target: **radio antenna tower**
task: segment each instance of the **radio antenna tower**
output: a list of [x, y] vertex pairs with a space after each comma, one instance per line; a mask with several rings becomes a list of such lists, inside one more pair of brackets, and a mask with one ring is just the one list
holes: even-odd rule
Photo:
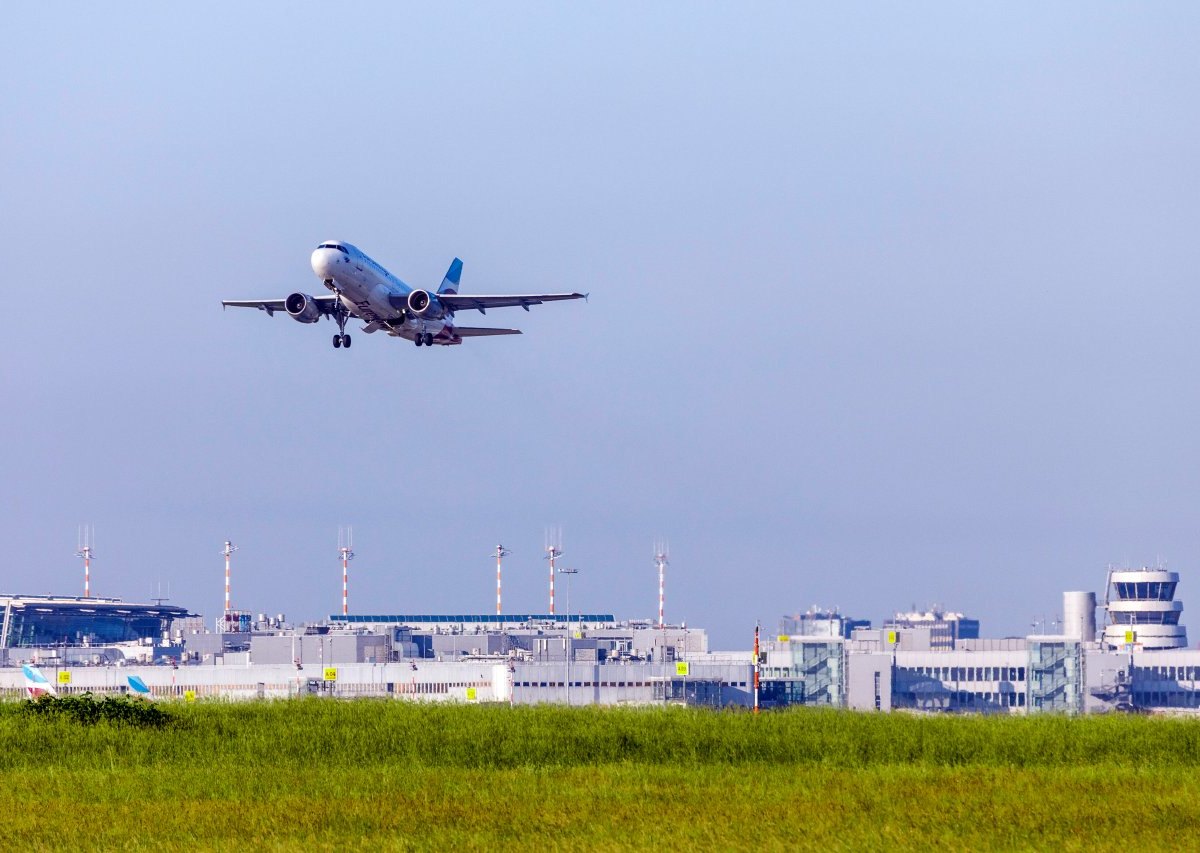
[[341, 556], [342, 566], [342, 587], [342, 616], [348, 616], [348, 562], [353, 559], [355, 555], [352, 549], [352, 526], [340, 527], [338, 534], [338, 552]]
[[503, 545], [497, 544], [494, 554], [496, 561], [496, 612], [498, 616], [502, 614], [501, 593], [501, 568], [502, 558], [510, 554], [509, 550], [505, 549]]
[[545, 536], [545, 549], [547, 553], [546, 558], [549, 562], [550, 571], [549, 576], [549, 615], [555, 615], [555, 588], [556, 560], [564, 555], [561, 548], [562, 534], [561, 527], [547, 528]]
[[224, 610], [225, 621], [228, 626], [230, 618], [231, 610], [230, 558], [233, 552], [238, 550], [238, 546], [234, 545], [231, 541], [226, 540], [221, 554], [225, 557], [225, 587]]
[[84, 598], [90, 597], [90, 562], [95, 557], [94, 550], [94, 527], [90, 525], [83, 525], [77, 529], [77, 549], [76, 556], [82, 558], [84, 567]]
[[659, 540], [654, 547], [654, 558], [658, 571], [658, 628], [665, 628], [664, 610], [665, 588], [665, 571], [669, 561], [669, 546], [664, 540]]

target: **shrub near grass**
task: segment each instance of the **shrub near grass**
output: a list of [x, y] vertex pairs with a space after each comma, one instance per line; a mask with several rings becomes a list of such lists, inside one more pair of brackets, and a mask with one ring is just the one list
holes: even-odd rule
[[172, 721], [172, 716], [163, 709], [144, 700], [109, 696], [97, 699], [89, 693], [77, 696], [64, 696], [42, 695], [35, 700], [24, 702], [19, 706], [21, 715], [26, 719], [49, 718], [66, 720], [86, 725], [93, 725], [104, 722], [116, 725], [147, 728], [162, 728]]

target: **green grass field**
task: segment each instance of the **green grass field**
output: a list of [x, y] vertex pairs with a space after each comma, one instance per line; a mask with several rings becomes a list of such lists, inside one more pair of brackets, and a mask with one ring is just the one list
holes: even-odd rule
[[29, 715], [18, 705], [0, 706], [0, 845], [49, 848], [361, 849], [536, 848], [583, 850], [702, 847], [721, 849], [928, 849], [931, 845], [1010, 849], [1191, 849], [1200, 820], [1200, 721], [1134, 718], [962, 718], [796, 711], [758, 716], [677, 709], [582, 709], [423, 705], [395, 702], [310, 700], [294, 702], [170, 706], [171, 722], [160, 728]]

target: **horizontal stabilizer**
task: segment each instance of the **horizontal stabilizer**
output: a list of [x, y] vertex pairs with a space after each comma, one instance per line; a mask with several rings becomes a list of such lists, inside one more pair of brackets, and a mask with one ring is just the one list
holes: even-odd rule
[[518, 335], [523, 333], [519, 330], [515, 329], [495, 328], [469, 327], [460, 327], [456, 326], [454, 329], [455, 334], [461, 337], [493, 336], [502, 335]]

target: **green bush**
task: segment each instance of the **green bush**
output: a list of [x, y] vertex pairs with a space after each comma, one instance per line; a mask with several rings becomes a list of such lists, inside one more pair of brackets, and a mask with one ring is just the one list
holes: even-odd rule
[[86, 725], [93, 725], [104, 722], [116, 725], [143, 728], [163, 728], [175, 718], [161, 707], [144, 700], [109, 696], [98, 699], [89, 693], [78, 696], [63, 696], [43, 695], [20, 705], [21, 714], [31, 717], [63, 719]]

